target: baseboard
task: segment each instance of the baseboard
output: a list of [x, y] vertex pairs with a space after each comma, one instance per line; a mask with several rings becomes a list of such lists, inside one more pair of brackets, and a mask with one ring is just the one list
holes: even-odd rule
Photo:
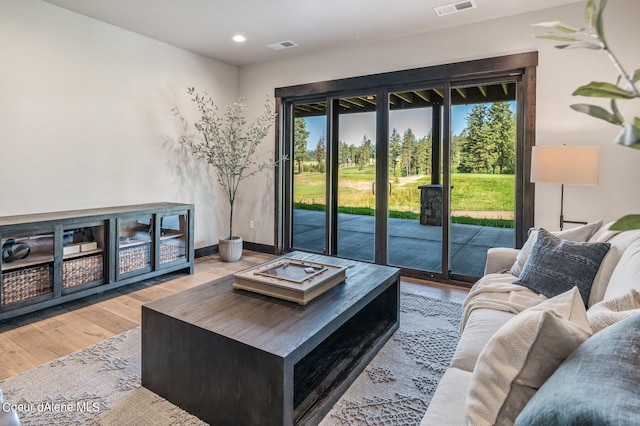
[[[257, 243], [247, 241], [243, 241], [243, 247], [244, 249], [263, 253], [274, 254], [275, 250], [274, 246]], [[212, 255], [219, 253], [218, 246], [217, 244], [213, 245], [200, 248], [194, 250], [194, 254], [195, 258], [197, 258]]]
[[197, 258], [216, 254], [219, 252], [217, 243], [216, 245], [208, 246], [200, 248], [194, 250], [194, 254], [195, 258]]
[[264, 253], [271, 254], [275, 254], [275, 249], [273, 245], [268, 245], [250, 242], [248, 241], [244, 241], [243, 247], [245, 250], [249, 250]]

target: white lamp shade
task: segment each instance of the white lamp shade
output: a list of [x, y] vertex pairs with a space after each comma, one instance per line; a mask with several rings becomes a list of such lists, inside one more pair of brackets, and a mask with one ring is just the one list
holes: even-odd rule
[[534, 146], [532, 150], [531, 181], [534, 182], [568, 184], [587, 185], [597, 185], [599, 182], [599, 173], [600, 151], [599, 147], [587, 146]]

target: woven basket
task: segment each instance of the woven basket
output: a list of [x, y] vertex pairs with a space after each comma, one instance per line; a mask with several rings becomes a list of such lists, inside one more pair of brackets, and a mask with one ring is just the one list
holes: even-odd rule
[[53, 267], [48, 264], [2, 272], [2, 285], [0, 302], [3, 306], [53, 292]]
[[[150, 244], [148, 243], [122, 249], [119, 251], [119, 273], [123, 274], [145, 268], [150, 266]], [[182, 242], [162, 242], [159, 249], [160, 263], [167, 263], [181, 258], [185, 256], [185, 251]]]
[[119, 273], [123, 274], [148, 267], [150, 266], [150, 244], [147, 243], [121, 249], [119, 252]]
[[63, 266], [63, 288], [68, 288], [94, 281], [101, 280], [104, 278], [103, 258], [102, 254], [78, 258], [64, 261]]
[[167, 263], [184, 257], [185, 255], [184, 243], [181, 241], [176, 241], [172, 242], [168, 241], [162, 241], [160, 245], [160, 263]]

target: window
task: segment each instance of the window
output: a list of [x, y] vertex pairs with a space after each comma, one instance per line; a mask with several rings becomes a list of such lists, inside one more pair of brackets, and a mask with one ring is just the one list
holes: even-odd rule
[[[281, 106], [281, 149], [290, 159], [283, 168], [283, 185], [278, 207], [277, 250], [284, 251], [298, 249], [402, 267], [405, 273], [427, 278], [472, 281], [481, 274], [487, 247], [476, 247], [468, 235], [472, 226], [486, 227], [483, 232], [495, 232], [497, 236], [483, 239], [495, 245], [521, 246], [526, 239], [526, 230], [533, 225], [533, 187], [529, 180], [529, 158], [535, 132], [535, 70], [538, 54], [534, 52], [276, 89], [276, 96]], [[488, 193], [495, 185], [508, 195], [496, 203], [493, 221], [464, 209], [485, 207], [463, 202], [466, 193]], [[498, 232], [493, 229], [500, 223], [510, 230]], [[465, 216], [471, 216], [471, 224], [465, 223]], [[463, 263], [474, 262], [474, 270]]]

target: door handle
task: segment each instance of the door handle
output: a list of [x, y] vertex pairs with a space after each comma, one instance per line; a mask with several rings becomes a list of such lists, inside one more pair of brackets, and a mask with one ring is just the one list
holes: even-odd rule
[[[375, 195], [376, 195], [375, 188], [376, 190], [376, 181], [372, 182], [372, 194]], [[388, 182], [388, 194], [391, 195], [392, 189], [392, 183], [390, 182]]]

